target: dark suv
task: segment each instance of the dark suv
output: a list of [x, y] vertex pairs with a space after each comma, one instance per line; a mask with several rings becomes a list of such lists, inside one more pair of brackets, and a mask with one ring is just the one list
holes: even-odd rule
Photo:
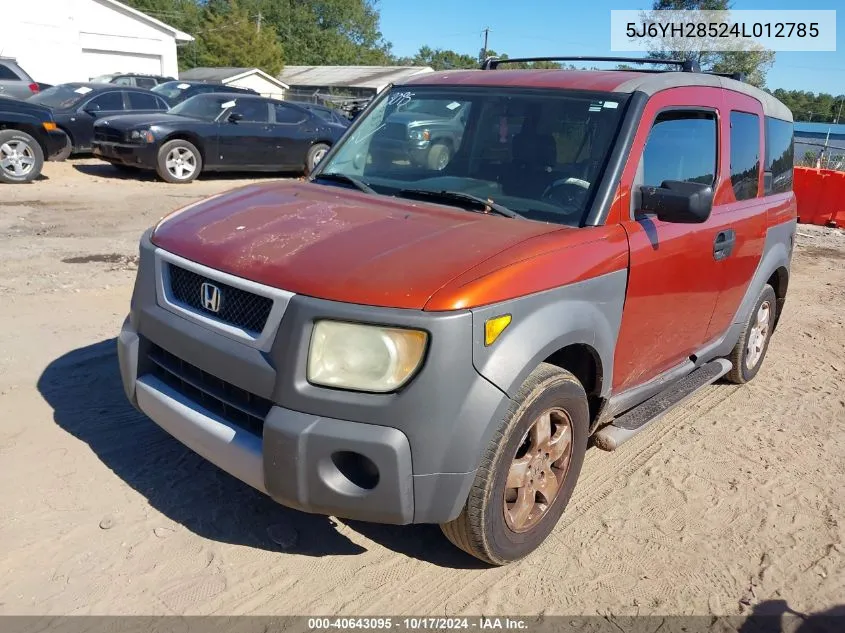
[[118, 85], [137, 87], [147, 89], [151, 89], [160, 84], [172, 81], [175, 81], [173, 77], [135, 73], [112, 73], [91, 78], [91, 83], [110, 83]]
[[67, 142], [67, 136], [58, 128], [49, 108], [20, 100], [0, 97], [0, 182], [11, 183], [22, 183], [32, 181], [40, 175], [44, 160], [52, 160], [60, 156]]

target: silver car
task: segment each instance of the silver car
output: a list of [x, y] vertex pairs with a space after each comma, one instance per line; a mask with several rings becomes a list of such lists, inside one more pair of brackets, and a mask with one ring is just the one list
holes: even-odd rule
[[39, 84], [35, 82], [18, 64], [15, 59], [0, 57], [0, 96], [10, 97], [20, 99], [25, 99], [40, 91]]

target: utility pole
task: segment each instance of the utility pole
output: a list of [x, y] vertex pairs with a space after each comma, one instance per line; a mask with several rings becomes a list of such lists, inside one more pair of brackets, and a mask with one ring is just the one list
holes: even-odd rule
[[482, 62], [487, 58], [488, 44], [488, 39], [490, 28], [486, 26], [483, 30], [484, 36], [484, 40], [482, 52]]

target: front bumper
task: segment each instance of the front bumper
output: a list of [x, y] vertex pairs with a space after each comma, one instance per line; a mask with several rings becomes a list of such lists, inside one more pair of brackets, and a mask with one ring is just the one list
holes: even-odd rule
[[[224, 331], [171, 307], [162, 297], [162, 257], [145, 236], [131, 310], [118, 339], [118, 353], [125, 394], [136, 407], [182, 443], [236, 477], [284, 505], [309, 512], [380, 523], [441, 523], [457, 518], [466, 499], [483, 449], [511, 401], [473, 368], [471, 314], [426, 315], [417, 311], [379, 309], [292, 296], [269, 337], [257, 335], [247, 341], [241, 333]], [[433, 339], [424, 368], [403, 391], [391, 394], [361, 394], [317, 387], [304, 380], [305, 357], [314, 319], [328, 317], [420, 326], [425, 319]], [[209, 403], [213, 385], [224, 384], [223, 394], [248, 392], [247, 399], [230, 402], [266, 403], [249, 426]], [[180, 375], [161, 374], [161, 354], [177, 359], [171, 368]]]
[[155, 169], [157, 157], [157, 146], [154, 144], [140, 145], [128, 144], [95, 140], [92, 144], [92, 153], [97, 157], [107, 161], [132, 166], [149, 169]]
[[69, 140], [69, 138], [64, 131], [57, 129], [55, 130], [47, 131], [44, 138], [45, 152], [45, 160], [51, 160], [62, 154]]

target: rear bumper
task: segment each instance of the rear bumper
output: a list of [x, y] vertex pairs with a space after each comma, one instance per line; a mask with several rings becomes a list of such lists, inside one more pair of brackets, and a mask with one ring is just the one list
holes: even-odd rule
[[92, 153], [97, 157], [107, 161], [142, 168], [151, 169], [155, 169], [157, 157], [157, 147], [154, 145], [136, 145], [117, 143], [95, 140], [92, 144]]

